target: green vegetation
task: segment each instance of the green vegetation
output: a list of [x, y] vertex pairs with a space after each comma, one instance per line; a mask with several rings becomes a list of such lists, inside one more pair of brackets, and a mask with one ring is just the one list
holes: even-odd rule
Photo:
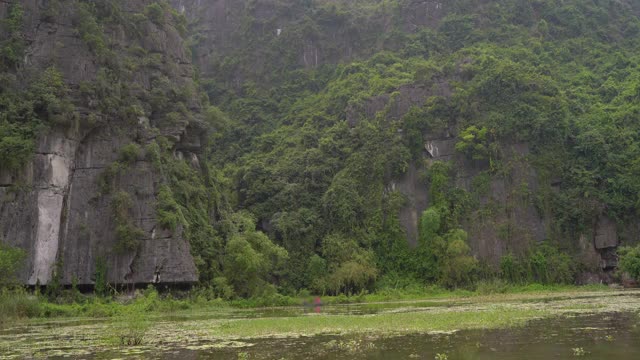
[[97, 296], [102, 297], [106, 297], [109, 292], [109, 285], [107, 281], [107, 270], [108, 272], [106, 261], [103, 257], [97, 259], [96, 264], [96, 270], [94, 276], [94, 292]]
[[75, 108], [68, 97], [68, 90], [59, 71], [51, 67], [29, 82], [27, 89], [22, 91], [13, 90], [17, 85], [17, 79], [6, 74], [0, 74], [1, 83], [0, 88], [0, 166], [4, 169], [16, 170], [22, 168], [31, 158], [35, 149], [35, 138], [41, 131], [50, 126], [58, 126], [62, 125], [70, 127], [74, 125], [76, 119]]
[[4, 327], [17, 319], [32, 318], [41, 316], [40, 307], [40, 301], [23, 290], [9, 290], [6, 288], [0, 288], [0, 327]]
[[22, 59], [25, 47], [25, 43], [22, 32], [22, 27], [24, 11], [21, 5], [18, 2], [14, 2], [9, 5], [7, 18], [0, 21], [0, 28], [6, 35], [0, 38], [0, 71], [3, 71], [14, 68], [19, 64]]
[[38, 316], [37, 306], [39, 302], [34, 299], [24, 290], [19, 286], [17, 274], [23, 265], [26, 255], [23, 250], [0, 243], [0, 327], [5, 326], [12, 318], [31, 317]]
[[153, 22], [158, 25], [162, 25], [164, 24], [165, 16], [165, 11], [161, 5], [157, 3], [152, 3], [145, 8], [145, 15]]
[[577, 357], [580, 357], [585, 355], [586, 353], [584, 349], [585, 348], [579, 347], [577, 348], [572, 348], [573, 355]]
[[[220, 180], [232, 210], [249, 211], [257, 220], [256, 224], [289, 253], [289, 262], [273, 283], [282, 294], [292, 295], [303, 289], [320, 294], [353, 294], [381, 291], [391, 284], [435, 284], [449, 288], [474, 288], [488, 284], [572, 283], [585, 265], [577, 257], [579, 236], [590, 233], [597, 218], [606, 215], [620, 224], [632, 223], [638, 214], [637, 158], [640, 128], [633, 121], [637, 76], [638, 20], [626, 4], [541, 1], [532, 4], [508, 0], [480, 4], [462, 0], [447, 3], [437, 24], [407, 34], [404, 13], [414, 6], [406, 1], [303, 3], [280, 1], [272, 5], [298, 15], [278, 38], [261, 31], [267, 22], [254, 16], [250, 4], [242, 13], [247, 24], [234, 34], [240, 43], [252, 44], [214, 59], [214, 71], [205, 73], [200, 83], [215, 107], [216, 130], [209, 159], [228, 181]], [[429, 197], [429, 208], [419, 216], [418, 246], [409, 247], [398, 214], [408, 199], [388, 185], [403, 177], [411, 166], [417, 168]], [[469, 244], [476, 243], [480, 228], [493, 229], [508, 254], [492, 264], [474, 257]], [[539, 243], [517, 225], [517, 211], [532, 204], [548, 220], [546, 241]], [[454, 134], [456, 155], [453, 162], [434, 161], [424, 156], [425, 138], [444, 137]], [[421, 87], [429, 94], [404, 113], [398, 110], [404, 86]], [[317, 66], [301, 59], [296, 44], [313, 43], [323, 60]], [[504, 183], [507, 201], [494, 200], [493, 183]], [[541, 185], [518, 179], [532, 170], [539, 174]], [[464, 176], [477, 167], [482, 170], [466, 187]], [[527, 143], [527, 151], [512, 150]], [[562, 184], [552, 191], [550, 183]], [[224, 244], [228, 235], [219, 232]]]
[[139, 145], [135, 143], [131, 143], [127, 145], [120, 149], [119, 160], [124, 163], [130, 165], [137, 161], [141, 154], [141, 149]]
[[176, 231], [178, 225], [186, 226], [186, 221], [179, 205], [173, 196], [171, 189], [167, 186], [162, 186], [159, 191], [157, 199], [157, 211], [158, 223], [166, 230]]
[[94, 14], [96, 10], [96, 5], [90, 2], [88, 3], [84, 2], [78, 4], [76, 21], [77, 20], [76, 28], [79, 36], [96, 55], [103, 59], [110, 55], [107, 44], [107, 41], [104, 36], [102, 26], [98, 23]]
[[287, 251], [273, 243], [264, 233], [254, 231], [255, 225], [252, 219], [244, 214], [236, 214], [232, 223], [234, 235], [229, 239], [225, 247], [225, 253], [223, 261], [225, 265], [225, 277], [238, 295], [247, 297], [259, 295], [269, 290], [267, 286], [271, 281], [270, 277], [279, 275], [288, 257]]
[[[0, 328], [18, 321], [54, 338], [75, 349], [140, 349], [157, 346], [207, 346], [227, 340], [340, 334], [367, 337], [367, 341], [340, 339], [323, 344], [326, 351], [350, 354], [375, 349], [374, 338], [395, 335], [520, 326], [531, 320], [564, 314], [638, 312], [638, 295], [601, 286], [574, 287], [577, 276], [595, 266], [581, 239], [593, 240], [594, 230], [604, 216], [618, 225], [621, 243], [628, 246], [640, 214], [640, 7], [635, 1], [520, 0], [424, 2], [403, 0], [244, 1], [224, 9], [228, 29], [218, 29], [219, 22], [191, 24], [165, 1], [151, 1], [139, 6], [123, 0], [40, 2], [36, 10], [13, 0], [6, 2], [0, 25], [0, 172], [20, 176], [38, 148], [38, 138], [51, 131], [79, 141], [90, 136], [118, 138], [109, 160], [93, 156], [90, 166], [106, 166], [97, 178], [98, 193], [88, 201], [110, 209], [108, 220], [116, 240], [114, 248], [92, 247], [94, 294], [81, 294], [75, 277], [69, 289], [63, 283], [63, 258], [56, 261], [51, 282], [30, 292], [16, 284], [26, 253], [0, 244]], [[142, 246], [153, 246], [155, 232], [188, 242], [201, 281], [188, 291], [123, 290], [121, 284], [108, 284], [118, 269], [109, 269], [114, 259], [137, 257]], [[86, 67], [78, 77], [59, 61], [67, 44], [53, 44], [50, 62], [32, 57], [33, 11], [45, 30], [72, 26], [73, 46]], [[640, 246], [619, 248], [619, 271], [640, 282]], [[157, 224], [152, 235], [135, 202], [150, 199]], [[323, 313], [303, 317], [301, 304], [321, 295]], [[153, 176], [150, 189], [128, 187], [130, 176]], [[25, 340], [6, 336], [0, 353]], [[37, 185], [36, 180], [0, 190], [7, 193]], [[368, 316], [346, 314], [340, 304], [364, 311]], [[440, 360], [456, 356], [446, 348], [435, 357]], [[72, 328], [79, 318], [86, 318], [92, 325]], [[244, 345], [236, 351], [238, 358], [250, 358]], [[192, 72], [186, 58], [205, 66]], [[579, 347], [572, 349], [576, 357], [590, 354]], [[27, 351], [19, 357], [48, 357]], [[431, 144], [449, 152], [442, 157]], [[201, 46], [216, 43], [216, 52]], [[541, 226], [529, 232], [527, 222]], [[39, 338], [35, 347], [47, 347]]]
[[633, 247], [624, 247], [620, 248], [618, 252], [619, 256], [619, 267], [620, 271], [627, 273], [631, 278], [637, 281], [640, 281], [640, 246]]
[[16, 276], [18, 271], [23, 264], [23, 260], [25, 259], [26, 255], [24, 251], [18, 248], [7, 246], [0, 243], [0, 289], [2, 289], [16, 284], [17, 280]]
[[[635, 292], [607, 292], [601, 287], [598, 292], [587, 292], [583, 289], [558, 292], [498, 295], [458, 298], [446, 294], [427, 300], [363, 304], [348, 306], [325, 306], [320, 314], [304, 316], [300, 307], [276, 309], [234, 309], [219, 300], [207, 301], [202, 299], [176, 300], [169, 297], [162, 298], [152, 289], [138, 292], [135, 298], [117, 302], [94, 299], [83, 304], [63, 305], [40, 303], [35, 309], [51, 316], [77, 316], [110, 317], [99, 321], [87, 318], [34, 320], [28, 321], [30, 331], [37, 330], [38, 343], [26, 343], [22, 335], [6, 336], [1, 345], [18, 352], [35, 348], [42, 349], [44, 357], [59, 348], [59, 344], [49, 348], [49, 341], [65, 340], [65, 345], [74, 350], [83, 351], [90, 347], [94, 351], [129, 347], [136, 343], [144, 345], [134, 347], [138, 351], [158, 347], [174, 350], [185, 348], [196, 351], [190, 346], [205, 343], [225, 344], [225, 340], [254, 341], [258, 338], [270, 339], [318, 335], [346, 336], [323, 346], [348, 352], [360, 346], [369, 347], [368, 342], [378, 343], [376, 339], [395, 335], [439, 333], [468, 329], [491, 329], [523, 326], [529, 321], [557, 315], [566, 315], [574, 321], [574, 315], [587, 313], [611, 317], [613, 313], [637, 310], [638, 298]], [[360, 337], [370, 340], [359, 344], [350, 341]], [[70, 336], [80, 331], [82, 336]], [[360, 310], [368, 315], [357, 314]]]
[[504, 328], [523, 325], [527, 320], [544, 316], [546, 312], [538, 310], [512, 310], [501, 308], [495, 308], [488, 311], [480, 312], [463, 312], [417, 313], [413, 312], [405, 313], [381, 314], [374, 316], [355, 316], [343, 315], [315, 317], [290, 317], [278, 319], [256, 319], [252, 321], [231, 322], [216, 329], [219, 337], [232, 337], [240, 334], [249, 338], [271, 336], [275, 334], [284, 335], [291, 335], [302, 334], [307, 336], [325, 333], [330, 329], [334, 333], [362, 333], [395, 334], [420, 333], [434, 331], [450, 331], [464, 329], [473, 329]]
[[502, 257], [500, 264], [500, 269], [501, 277], [513, 283], [520, 283], [535, 282], [545, 284], [569, 284], [573, 282], [577, 269], [576, 263], [569, 256], [558, 251], [558, 249], [543, 243], [537, 246], [533, 247], [527, 257], [519, 259], [510, 254]]
[[[0, 290], [0, 314], [3, 321], [0, 326], [18, 320], [45, 318], [111, 318], [118, 333], [144, 333], [149, 325], [148, 316], [155, 316], [165, 314], [214, 312], [219, 311], [225, 312], [259, 308], [283, 306], [296, 308], [308, 299], [308, 293], [297, 296], [284, 296], [266, 291], [247, 299], [225, 299], [221, 287], [209, 288], [196, 288], [187, 293], [169, 293], [161, 295], [151, 286], [143, 291], [137, 291], [133, 299], [129, 296], [121, 296], [116, 288], [110, 287], [107, 283], [102, 290], [97, 285], [95, 294], [81, 294], [75, 289], [48, 290], [46, 294], [30, 292], [20, 287], [5, 287]], [[532, 298], [548, 298], [588, 296], [595, 293], [604, 296], [612, 290], [605, 286], [567, 286], [534, 284], [517, 286], [506, 283], [492, 282], [490, 283], [479, 283], [475, 291], [465, 290], [450, 290], [435, 286], [403, 288], [389, 288], [370, 294], [327, 296], [322, 297], [323, 304], [327, 306], [345, 304], [377, 304], [383, 302], [397, 302], [418, 301], [423, 302], [458, 301], [466, 302], [505, 301]], [[227, 284], [229, 293], [233, 296], [235, 289]], [[129, 328], [127, 319], [131, 319], [133, 324]], [[119, 338], [113, 338], [112, 342], [120, 342]], [[98, 278], [100, 274], [96, 274], [96, 283], [100, 283]]]
[[145, 235], [142, 229], [139, 228], [133, 221], [131, 215], [133, 204], [130, 194], [124, 191], [120, 191], [113, 196], [111, 204], [114, 222], [116, 227], [117, 244], [114, 250], [119, 253], [134, 252], [139, 248], [141, 240]]
[[[238, 8], [240, 26], [229, 35], [234, 45], [211, 58], [211, 68], [197, 72], [193, 82], [178, 80], [175, 58], [150, 46], [165, 31], [184, 35], [195, 52], [205, 36], [196, 23], [187, 30], [186, 19], [164, 1], [152, 2], [137, 12], [125, 11], [121, 0], [97, 2], [74, 1], [70, 4], [75, 32], [100, 66], [94, 79], [69, 88], [55, 66], [30, 75], [17, 70], [24, 48], [22, 31], [23, 9], [13, 2], [2, 24], [0, 96], [0, 167], [15, 170], [23, 168], [35, 150], [35, 139], [49, 129], [88, 130], [100, 127], [130, 129], [117, 156], [99, 177], [100, 195], [110, 201], [117, 240], [116, 254], [136, 252], [145, 233], [132, 219], [135, 190], [120, 187], [122, 173], [144, 161], [152, 163], [157, 179], [155, 212], [160, 227], [189, 241], [203, 288], [215, 299], [283, 304], [300, 293], [349, 297], [434, 286], [452, 290], [498, 292], [532, 283], [548, 285], [571, 284], [583, 266], [577, 257], [579, 236], [591, 233], [598, 217], [607, 216], [623, 226], [637, 220], [640, 189], [640, 127], [635, 120], [638, 111], [640, 23], [630, 3], [539, 0], [532, 4], [517, 0], [478, 2], [459, 0], [448, 2], [423, 26], [408, 25], [406, 14], [416, 5], [407, 1], [273, 1], [273, 19], [263, 19], [254, 1]], [[410, 171], [417, 173], [417, 187], [428, 194], [426, 211], [412, 215], [419, 226], [413, 247], [398, 213], [413, 201], [395, 187]], [[519, 210], [532, 206], [547, 220], [545, 242], [518, 228]], [[201, 134], [203, 149], [197, 160], [184, 158], [175, 145], [176, 129], [186, 129], [189, 134]], [[433, 159], [425, 153], [425, 139], [454, 139], [453, 160]], [[503, 246], [491, 263], [471, 251], [480, 236], [497, 238]], [[96, 271], [96, 292], [104, 297], [110, 293], [103, 261]], [[621, 266], [634, 276], [632, 250], [622, 251]], [[286, 29], [276, 37], [270, 28], [286, 17]], [[60, 4], [51, 3], [44, 18], [54, 17]], [[113, 34], [127, 35], [126, 50]], [[415, 91], [418, 98], [406, 103], [406, 91]], [[306, 54], [311, 43], [316, 57]], [[494, 184], [505, 184], [497, 195]], [[535, 184], [527, 178], [537, 173]]]
[[473, 125], [470, 126], [459, 133], [460, 141], [455, 145], [456, 150], [467, 155], [475, 160], [480, 160], [485, 159], [489, 156], [490, 148], [488, 137], [488, 128], [484, 127], [480, 129]]

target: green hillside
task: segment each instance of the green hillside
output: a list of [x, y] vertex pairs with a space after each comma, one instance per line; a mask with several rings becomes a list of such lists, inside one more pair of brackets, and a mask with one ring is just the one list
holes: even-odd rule
[[[453, 1], [444, 5], [446, 10], [434, 24], [406, 31], [407, 14], [413, 4], [407, 1], [330, 1], [293, 5], [283, 1], [272, 4], [285, 18], [296, 12], [279, 37], [257, 30], [280, 22], [251, 18], [250, 4], [245, 10], [244, 26], [236, 35], [243, 45], [213, 61], [213, 69], [200, 80], [211, 101], [228, 116], [217, 120], [210, 161], [228, 180], [227, 194], [232, 208], [249, 211], [276, 242], [289, 251], [289, 263], [275, 279], [286, 290], [308, 288], [321, 292], [357, 291], [410, 278], [420, 282], [438, 282], [451, 286], [465, 285], [477, 278], [498, 275], [517, 281], [570, 282], [586, 267], [576, 255], [578, 236], [591, 230], [598, 216], [612, 217], [620, 228], [636, 226], [640, 186], [639, 112], [640, 86], [638, 63], [638, 3], [613, 1]], [[506, 148], [517, 143], [526, 143], [531, 150], [525, 160], [543, 180], [534, 193], [524, 185], [523, 196], [551, 221], [545, 242], [519, 254], [507, 254], [498, 264], [471, 258], [463, 225], [479, 219], [469, 217], [481, 210], [497, 212], [481, 200], [490, 179], [511, 176], [513, 164]], [[429, 197], [429, 210], [421, 216], [419, 246], [410, 248], [396, 214], [407, 202], [399, 192], [388, 189], [389, 182], [402, 177], [412, 163], [418, 166]], [[460, 168], [454, 163], [430, 162], [424, 154], [423, 137], [448, 132], [456, 137], [456, 153], [483, 168], [472, 189], [465, 189], [452, 182]], [[435, 92], [445, 84], [450, 94], [429, 96], [398, 119], [390, 115], [402, 85], [420, 86]], [[296, 45], [309, 39], [338, 55], [320, 66], [301, 66], [296, 56]], [[373, 117], [366, 118], [367, 99], [389, 93], [390, 103]], [[354, 58], [340, 58], [346, 47], [353, 47]], [[355, 113], [357, 126], [349, 126], [349, 112]], [[524, 241], [506, 234], [505, 241]], [[633, 242], [633, 234], [622, 241]]]
[[[354, 294], [386, 288], [430, 285], [473, 288], [478, 281], [498, 278], [515, 283], [538, 282], [548, 284], [615, 280], [618, 246], [635, 245], [640, 236], [640, 2], [633, 0], [500, 0], [496, 1], [332, 0], [216, 1], [215, 19], [197, 7], [179, 10], [190, 1], [146, 2], [129, 11], [125, 1], [109, 0], [97, 4], [76, 0], [66, 10], [54, 1], [38, 21], [54, 26], [56, 17], [64, 15], [90, 64], [98, 69], [94, 83], [73, 84], [55, 68], [65, 56], [59, 55], [46, 70], [20, 65], [31, 43], [21, 24], [34, 19], [16, 1], [4, 7], [0, 42], [0, 167], [12, 171], [24, 170], [38, 147], [38, 137], [56, 128], [88, 137], [102, 128], [120, 127], [127, 144], [116, 154], [104, 147], [113, 159], [98, 177], [100, 193], [91, 199], [115, 218], [117, 246], [104, 252], [111, 262], [130, 255], [137, 261], [142, 237], [156, 238], [132, 216], [141, 198], [153, 197], [158, 230], [166, 232], [166, 239], [188, 240], [201, 284], [220, 298], [249, 297], [279, 293], [291, 295], [305, 289], [318, 294]], [[150, 189], [139, 189], [132, 179], [137, 161], [147, 174], [158, 174]], [[80, 242], [88, 229], [83, 221], [76, 230]], [[182, 44], [193, 60], [195, 70], [183, 58]], [[183, 134], [200, 136], [195, 146]]]

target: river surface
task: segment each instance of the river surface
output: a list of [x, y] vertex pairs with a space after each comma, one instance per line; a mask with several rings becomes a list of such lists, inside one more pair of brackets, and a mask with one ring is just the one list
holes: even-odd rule
[[[0, 359], [46, 358], [51, 359], [172, 359], [180, 360], [199, 359], [432, 359], [440, 360], [467, 359], [490, 359], [494, 360], [519, 359], [599, 359], [640, 360], [640, 308], [635, 309], [628, 303], [618, 311], [573, 311], [527, 322], [524, 326], [505, 329], [456, 331], [444, 333], [398, 334], [369, 334], [294, 336], [230, 339], [209, 339], [204, 342], [186, 338], [184, 343], [175, 340], [157, 341], [151, 346], [129, 347], [107, 347], [99, 345], [99, 340], [108, 330], [108, 322], [84, 319], [47, 322], [13, 327], [0, 332]], [[441, 307], [465, 309], [465, 300], [441, 301], [321, 307], [321, 315], [315, 314], [315, 309], [295, 308], [240, 310], [228, 313], [165, 317], [164, 323], [176, 323], [194, 321], [217, 321], [222, 316], [230, 319], [257, 318], [281, 318], [307, 316], [332, 316], [336, 315], [371, 316], [392, 311], [407, 312], [442, 311]], [[585, 297], [576, 304], [572, 299], [571, 304], [578, 309], [591, 302], [622, 301], [623, 297], [612, 297], [608, 300]], [[530, 300], [534, 306], [551, 307], [568, 300], [564, 298], [549, 298], [542, 300]], [[518, 301], [530, 307], [529, 301]], [[639, 294], [634, 294], [632, 299], [637, 299]], [[181, 336], [177, 329], [175, 337]]]
[[[565, 359], [600, 359], [635, 360], [640, 359], [640, 333], [638, 317], [634, 314], [614, 313], [569, 317], [563, 316], [555, 318], [534, 321], [522, 328], [499, 330], [483, 330], [462, 331], [451, 334], [429, 335], [408, 335], [393, 337], [365, 337], [317, 336], [292, 339], [262, 339], [238, 343], [233, 346], [216, 349], [200, 349], [188, 350], [184, 349], [164, 350], [145, 354], [144, 358], [185, 360], [190, 359], [372, 359], [437, 359], [438, 354], [443, 359], [511, 360], [520, 359], [536, 360]], [[122, 354], [104, 353], [100, 358], [119, 358]]]

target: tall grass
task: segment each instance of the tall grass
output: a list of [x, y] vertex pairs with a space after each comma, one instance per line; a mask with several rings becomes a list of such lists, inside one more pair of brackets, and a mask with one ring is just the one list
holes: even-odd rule
[[19, 319], [39, 316], [41, 312], [40, 302], [37, 296], [29, 294], [24, 289], [0, 289], [0, 326], [2, 326]]
[[[115, 332], [123, 335], [122, 345], [138, 342], [129, 338], [140, 338], [136, 334], [143, 333], [146, 317], [153, 315], [179, 313], [187, 311], [208, 311], [235, 308], [249, 308], [283, 306], [298, 306], [309, 299], [309, 294], [298, 296], [285, 296], [280, 294], [228, 301], [211, 297], [197, 290], [190, 293], [183, 299], [175, 299], [171, 295], [160, 296], [154, 288], [136, 292], [134, 296], [123, 299], [101, 297], [76, 293], [52, 301], [45, 296], [30, 292], [22, 288], [0, 290], [0, 326], [23, 319], [30, 318], [82, 317], [103, 318], [113, 318], [118, 325]], [[322, 303], [326, 305], [356, 303], [368, 303], [390, 301], [454, 298], [500, 294], [595, 291], [605, 291], [610, 289], [604, 285], [592, 286], [545, 285], [538, 284], [516, 285], [500, 280], [479, 281], [474, 290], [461, 289], [450, 290], [437, 286], [415, 286], [384, 288], [378, 289], [376, 293], [370, 294], [365, 292], [352, 296], [322, 296]], [[133, 323], [127, 330], [126, 323]]]

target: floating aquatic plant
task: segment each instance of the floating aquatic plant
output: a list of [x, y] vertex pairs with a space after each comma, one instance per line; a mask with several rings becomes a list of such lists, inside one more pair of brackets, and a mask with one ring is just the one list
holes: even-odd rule
[[584, 356], [586, 353], [584, 349], [585, 348], [579, 347], [577, 348], [572, 348], [573, 354], [575, 356]]

